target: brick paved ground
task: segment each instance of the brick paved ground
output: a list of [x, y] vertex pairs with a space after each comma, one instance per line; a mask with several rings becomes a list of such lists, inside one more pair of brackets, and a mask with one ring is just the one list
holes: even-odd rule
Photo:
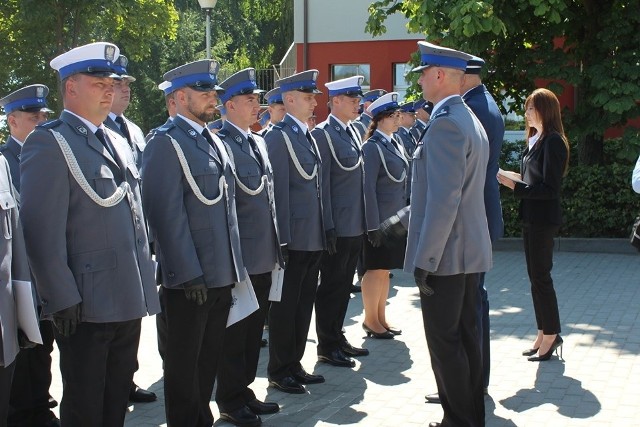
[[[550, 362], [530, 363], [519, 354], [532, 343], [535, 331], [529, 288], [522, 252], [495, 252], [494, 268], [487, 276], [491, 307], [492, 365], [490, 396], [486, 398], [487, 426], [640, 426], [640, 285], [640, 259], [637, 255], [559, 252], [555, 256], [554, 277], [558, 294], [564, 341], [564, 362], [554, 357]], [[326, 384], [308, 386], [307, 395], [289, 395], [268, 388], [265, 375], [268, 350], [262, 349], [258, 378], [253, 387], [258, 397], [279, 402], [282, 408], [280, 413], [262, 418], [265, 426], [324, 426], [347, 425], [380, 426], [427, 426], [430, 421], [440, 421], [442, 414], [440, 405], [426, 404], [423, 396], [436, 390], [423, 331], [417, 291], [410, 275], [395, 270], [388, 305], [388, 318], [404, 333], [392, 341], [365, 339], [361, 328], [362, 304], [360, 294], [351, 299], [345, 327], [350, 342], [370, 349], [371, 355], [359, 359], [354, 369], [339, 368], [316, 363], [315, 334], [312, 327], [303, 364], [308, 371], [325, 375]], [[143, 334], [139, 353], [140, 371], [134, 376], [137, 383], [156, 392], [160, 398], [156, 403], [132, 405], [127, 416], [126, 426], [164, 426], [164, 415], [161, 362], [156, 349], [154, 318], [143, 320]], [[54, 369], [53, 395], [59, 399], [61, 395], [60, 373]], [[218, 419], [217, 406], [212, 402], [213, 413]], [[216, 426], [229, 425], [217, 420]]]

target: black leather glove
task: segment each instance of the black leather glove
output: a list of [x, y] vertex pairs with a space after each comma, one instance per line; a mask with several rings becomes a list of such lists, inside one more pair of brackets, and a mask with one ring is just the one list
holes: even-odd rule
[[28, 349], [33, 348], [38, 344], [29, 340], [26, 334], [20, 329], [18, 329], [18, 338], [19, 348], [22, 349]]
[[337, 253], [337, 235], [335, 229], [330, 229], [325, 232], [327, 245], [327, 251], [329, 255], [333, 255]]
[[187, 300], [194, 302], [198, 305], [202, 305], [206, 302], [207, 298], [207, 290], [203, 275], [196, 278], [184, 283], [183, 284], [184, 289]]
[[280, 249], [281, 249], [281, 252], [283, 260], [285, 264], [285, 266], [282, 266], [284, 269], [289, 262], [289, 251], [287, 245], [282, 245]]
[[385, 239], [396, 240], [402, 239], [408, 234], [407, 230], [401, 222], [399, 216], [394, 214], [383, 222], [380, 226], [380, 230], [382, 233]]
[[382, 232], [378, 229], [377, 229], [375, 230], [368, 231], [368, 239], [372, 246], [376, 248], [382, 246], [383, 236]]
[[76, 304], [76, 305], [69, 307], [57, 312], [52, 315], [54, 325], [58, 331], [62, 336], [68, 337], [75, 333], [77, 325], [79, 322], [81, 317], [80, 308], [80, 304]]
[[418, 267], [416, 267], [414, 271], [414, 276], [415, 282], [421, 292], [426, 296], [431, 296], [434, 294], [434, 290], [427, 284], [427, 280], [429, 272]]

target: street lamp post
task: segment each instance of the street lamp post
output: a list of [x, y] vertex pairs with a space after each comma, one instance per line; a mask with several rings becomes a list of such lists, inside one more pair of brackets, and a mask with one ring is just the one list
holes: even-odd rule
[[207, 59], [211, 59], [211, 12], [215, 6], [218, 0], [198, 0], [200, 7], [205, 11], [206, 15], [206, 53]]

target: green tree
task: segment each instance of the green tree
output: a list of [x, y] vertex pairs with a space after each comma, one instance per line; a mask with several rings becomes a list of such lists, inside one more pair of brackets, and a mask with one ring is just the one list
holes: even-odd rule
[[424, 33], [428, 40], [467, 51], [482, 57], [487, 61], [490, 74], [485, 80], [491, 91], [501, 99], [509, 97], [515, 100], [511, 109], [521, 113], [523, 100], [535, 87], [535, 79], [549, 80], [548, 87], [558, 93], [562, 91], [561, 80], [575, 86], [576, 105], [574, 111], [564, 111], [564, 118], [572, 140], [577, 141], [578, 162], [585, 165], [603, 163], [603, 134], [607, 128], [623, 125], [640, 114], [640, 3], [636, 0], [512, 0], [379, 0], [370, 4], [367, 30], [374, 35], [385, 33], [384, 21], [390, 14], [401, 13], [409, 19], [408, 27], [414, 31]]

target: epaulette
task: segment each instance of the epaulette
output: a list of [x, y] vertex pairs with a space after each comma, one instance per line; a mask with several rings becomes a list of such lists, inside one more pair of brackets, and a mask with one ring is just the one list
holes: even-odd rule
[[38, 124], [37, 127], [41, 127], [47, 129], [52, 129], [58, 126], [64, 122], [62, 120], [58, 118], [59, 119], [54, 119]]
[[172, 121], [171, 123], [165, 124], [155, 129], [154, 135], [163, 135], [167, 133], [167, 132], [175, 127], [175, 125]]
[[272, 129], [276, 129], [283, 130], [286, 126], [287, 125], [284, 121], [280, 121], [282, 122], [279, 122], [272, 127]]
[[432, 115], [430, 119], [433, 120], [439, 117], [445, 116], [449, 115], [449, 106], [444, 106], [436, 113]]
[[221, 139], [223, 139], [227, 137], [228, 135], [228, 131], [225, 129], [221, 129], [215, 134]]

